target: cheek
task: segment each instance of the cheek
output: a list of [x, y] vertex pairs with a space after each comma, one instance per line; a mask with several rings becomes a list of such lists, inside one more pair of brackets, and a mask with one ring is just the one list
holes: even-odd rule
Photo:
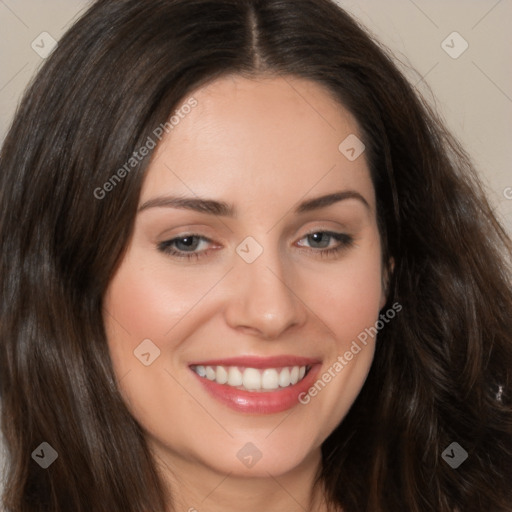
[[348, 257], [342, 262], [315, 274], [304, 276], [304, 282], [308, 288], [303, 294], [309, 298], [308, 302], [312, 308], [334, 335], [339, 350], [343, 349], [346, 345], [366, 328], [376, 322], [383, 300], [382, 277], [382, 270], [379, 244], [376, 242], [371, 244], [368, 251], [359, 251]]
[[[142, 266], [136, 262], [152, 260], [154, 256], [149, 257], [135, 251], [125, 259], [112, 280], [105, 298], [105, 308], [109, 314], [106, 318], [107, 324], [113, 324], [113, 328], [121, 327], [140, 341], [139, 337], [155, 339], [167, 345], [169, 338], [168, 333], [198, 304], [215, 282], [215, 277], [196, 272], [192, 273], [168, 266], [163, 261], [158, 261], [153, 265]], [[111, 338], [116, 339], [115, 334]]]
[[[115, 372], [123, 388], [128, 386], [128, 381], [137, 383], [136, 388], [141, 392], [145, 391], [148, 397], [153, 396], [146, 388], [158, 371], [164, 369], [163, 360], [172, 350], [172, 337], [166, 335], [185, 313], [194, 299], [193, 294], [180, 287], [179, 280], [168, 286], [166, 279], [158, 269], [149, 265], [141, 265], [136, 263], [144, 260], [136, 257], [136, 253], [129, 253], [110, 282], [104, 301], [104, 316], [109, 349]], [[143, 343], [148, 344], [146, 340], [152, 340], [149, 344], [151, 360], [155, 358], [151, 365], [146, 367], [135, 357]], [[129, 378], [124, 381], [123, 377], [129, 374]], [[169, 309], [169, 303], [174, 306]], [[146, 354], [146, 350], [139, 352]]]
[[[104, 314], [109, 350], [120, 390], [132, 414], [147, 432], [158, 432], [165, 426], [166, 435], [172, 438], [179, 435], [181, 422], [169, 422], [169, 410], [175, 411], [178, 417], [185, 416], [187, 411], [198, 407], [174, 378], [173, 359], [180, 359], [179, 350], [181, 331], [187, 323], [188, 315], [210, 287], [207, 276], [184, 276], [183, 271], [173, 271], [160, 256], [155, 260], [154, 256], [145, 254], [132, 247], [111, 281], [104, 299]], [[151, 363], [147, 366], [136, 356], [148, 351]], [[146, 343], [144, 351], [139, 350], [141, 343]]]
[[305, 397], [303, 402], [310, 418], [323, 418], [318, 440], [323, 440], [339, 423], [347, 413], [360, 391], [366, 379], [373, 360], [376, 337], [371, 335], [378, 319], [383, 298], [380, 251], [375, 245], [374, 250], [358, 253], [357, 257], [345, 259], [344, 263], [332, 268], [327, 272], [315, 275], [314, 282], [303, 294], [308, 295], [308, 304], [329, 331], [334, 342], [330, 348], [328, 356], [311, 392]]

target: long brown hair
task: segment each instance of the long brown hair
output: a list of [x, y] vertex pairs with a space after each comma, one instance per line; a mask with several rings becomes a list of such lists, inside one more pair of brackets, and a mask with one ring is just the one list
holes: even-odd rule
[[[468, 157], [396, 68], [389, 56], [340, 7], [327, 0], [100, 0], [66, 33], [25, 94], [0, 155], [0, 389], [2, 404], [2, 427], [8, 451], [4, 505], [9, 512], [166, 511], [165, 493], [141, 429], [121, 400], [109, 356], [103, 322], [102, 298], [131, 233], [148, 155], [102, 199], [95, 193], [124, 165], [192, 90], [224, 74], [301, 76], [326, 86], [355, 116], [361, 128], [378, 203], [378, 219], [386, 260], [394, 259], [388, 304], [401, 303], [403, 311], [381, 331], [370, 375], [350, 412], [322, 446], [323, 461], [319, 480], [331, 504], [347, 512], [502, 511], [511, 510], [512, 439], [511, 380], [512, 354], [512, 294], [510, 278], [511, 242], [494, 217]], [[58, 452], [58, 460], [45, 470], [31, 460], [31, 453], [44, 441]], [[457, 470], [446, 464], [441, 452], [456, 441], [469, 455]]]

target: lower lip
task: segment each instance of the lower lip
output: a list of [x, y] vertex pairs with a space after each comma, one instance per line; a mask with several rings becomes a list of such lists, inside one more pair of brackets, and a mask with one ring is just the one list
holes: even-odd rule
[[201, 377], [191, 370], [205, 388], [209, 394], [222, 403], [239, 412], [257, 414], [269, 414], [281, 412], [289, 409], [299, 404], [299, 396], [307, 391], [313, 384], [320, 369], [321, 364], [314, 364], [303, 379], [296, 384], [279, 390], [262, 392], [241, 390], [231, 386], [217, 383], [206, 378]]

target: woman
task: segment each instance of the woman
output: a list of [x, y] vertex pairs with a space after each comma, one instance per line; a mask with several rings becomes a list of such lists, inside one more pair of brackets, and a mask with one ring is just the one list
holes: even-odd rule
[[467, 156], [381, 50], [344, 11], [328, 0], [161, 0], [153, 2], [99, 0], [62, 39], [28, 91], [2, 148], [0, 236], [2, 245], [1, 366], [2, 427], [9, 453], [5, 505], [8, 511], [316, 510], [371, 511], [510, 511], [512, 300], [509, 266], [511, 243], [490, 209]]

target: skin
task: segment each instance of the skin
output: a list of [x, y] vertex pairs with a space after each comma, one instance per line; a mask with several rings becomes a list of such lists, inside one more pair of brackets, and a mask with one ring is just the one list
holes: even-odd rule
[[[345, 416], [364, 383], [373, 358], [375, 339], [370, 341], [311, 402], [283, 412], [265, 415], [239, 413], [209, 397], [187, 365], [195, 361], [246, 355], [267, 356], [289, 354], [321, 359], [321, 376], [351, 344], [364, 329], [374, 325], [385, 302], [381, 248], [375, 210], [375, 193], [364, 154], [351, 163], [337, 148], [349, 134], [361, 135], [355, 119], [320, 84], [291, 77], [261, 77], [254, 79], [228, 75], [193, 92], [198, 104], [163, 140], [156, 149], [143, 184], [140, 206], [158, 197], [173, 195], [224, 201], [236, 209], [234, 218], [166, 206], [147, 207], [138, 212], [132, 238], [105, 295], [105, 320], [111, 356], [122, 394], [135, 419], [142, 425], [163, 476], [172, 489], [176, 510], [240, 511], [327, 510], [312, 486], [320, 463], [320, 445]], [[200, 258], [189, 260], [161, 252], [159, 243], [195, 232], [212, 241], [199, 244]], [[329, 231], [353, 236], [353, 244], [333, 254], [321, 255], [321, 249], [307, 234]], [[295, 213], [297, 203], [345, 189], [359, 193], [367, 204], [353, 197], [309, 212]], [[143, 366], [132, 352], [145, 339], [150, 339], [162, 352], [150, 366]], [[253, 237], [264, 251], [252, 264], [244, 261], [235, 250], [247, 236]], [[249, 469], [235, 455], [248, 442], [254, 443], [263, 457]], [[328, 248], [338, 247], [337, 239], [327, 237]]]

